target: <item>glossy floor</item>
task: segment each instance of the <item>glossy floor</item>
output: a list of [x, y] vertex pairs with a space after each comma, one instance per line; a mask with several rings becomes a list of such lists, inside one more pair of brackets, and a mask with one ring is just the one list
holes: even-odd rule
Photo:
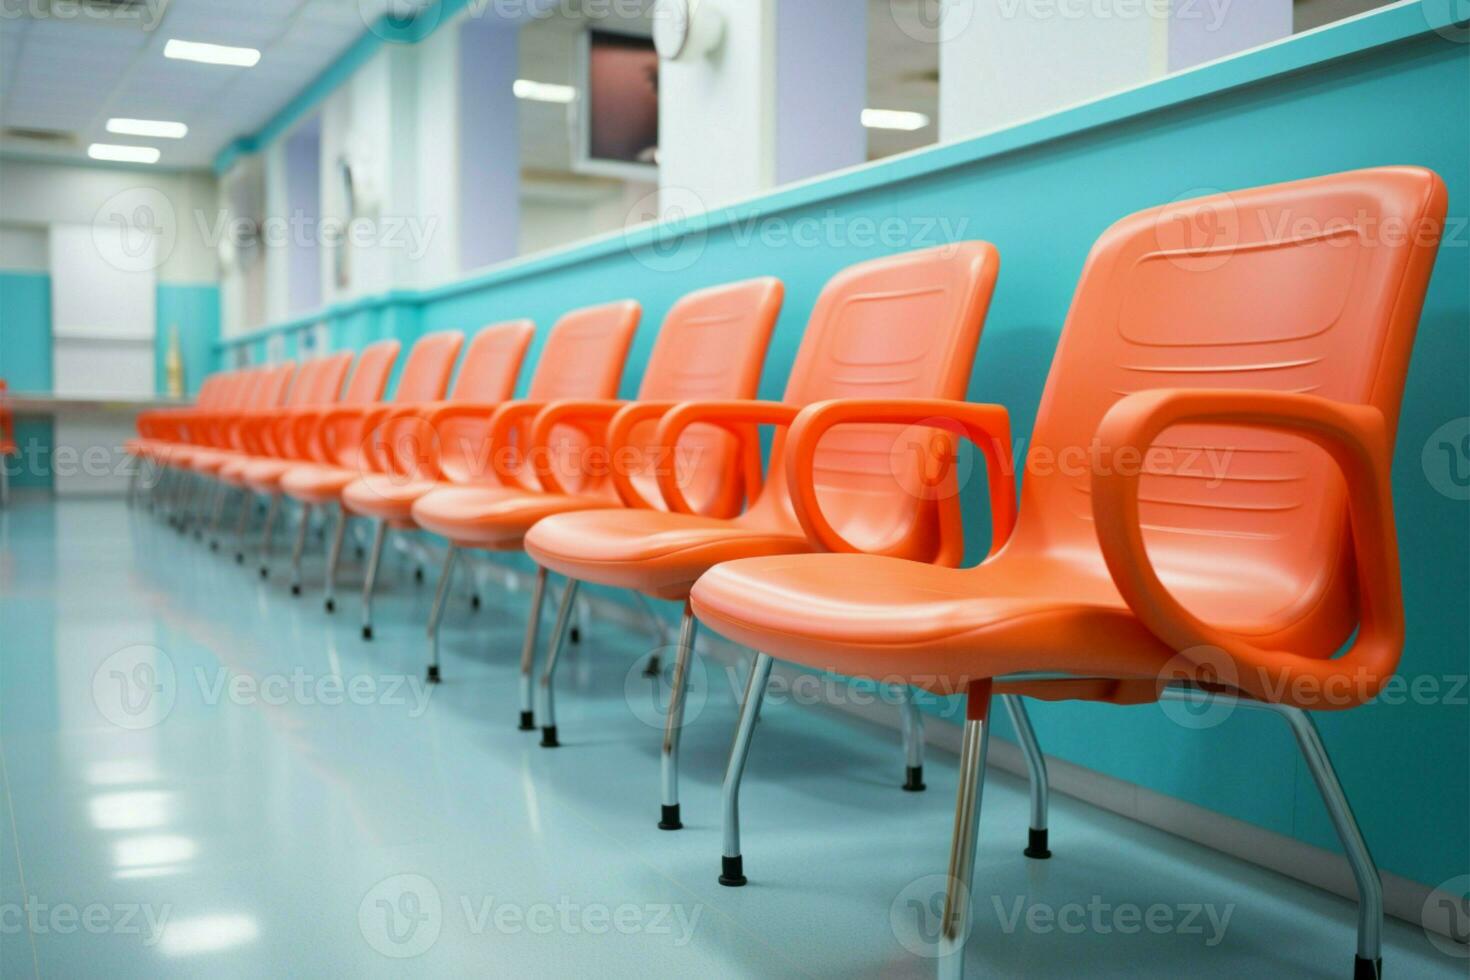
[[[635, 672], [648, 637], [594, 622], [563, 668], [559, 719], [564, 748], [545, 751], [516, 727], [515, 664], [527, 596], [492, 590], [477, 613], [459, 593], [445, 621], [445, 683], [430, 694], [420, 683], [429, 592], [400, 562], [387, 565], [376, 642], [359, 639], [355, 594], [330, 618], [315, 599], [292, 599], [278, 576], [268, 581], [118, 503], [25, 501], [0, 515], [0, 976], [485, 976], [933, 976], [934, 874], [944, 871], [956, 777], [954, 757], [934, 753], [925, 794], [901, 793], [902, 759], [894, 733], [773, 697], [758, 731], [743, 803], [749, 888], [719, 887], [719, 788], [741, 679], [713, 662], [697, 674], [684, 750], [684, 831], [657, 831], [658, 739], [652, 686]], [[971, 976], [1347, 976], [1354, 945], [1351, 904], [1064, 798], [1054, 800], [1052, 861], [1023, 859], [1027, 804], [1022, 782], [993, 773], [984, 792]], [[1392, 977], [1464, 976], [1464, 964], [1437, 953], [1417, 928], [1390, 920], [1385, 965]]]

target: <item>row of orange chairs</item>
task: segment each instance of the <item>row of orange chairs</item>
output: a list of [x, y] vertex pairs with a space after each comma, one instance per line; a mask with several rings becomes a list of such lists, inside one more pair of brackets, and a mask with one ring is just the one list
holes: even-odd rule
[[[978, 241], [867, 262], [838, 273], [816, 300], [781, 402], [753, 400], [784, 290], [771, 278], [692, 292], [668, 312], [633, 401], [614, 399], [641, 309], [627, 301], [569, 313], [547, 335], [526, 400], [510, 400], [533, 329], [527, 321], [490, 326], [475, 336], [446, 398], [461, 335], [430, 334], [412, 347], [392, 403], [381, 401], [399, 344], [385, 340], [364, 349], [340, 398], [349, 354], [215, 375], [192, 408], [142, 416], [133, 452], [173, 474], [152, 492], [174, 519], [217, 527], [230, 490], [241, 491], [240, 529], [252, 494], [268, 497], [263, 556], [283, 496], [303, 507], [291, 568], [295, 592], [312, 508], [334, 509], [327, 610], [349, 514], [375, 522], [364, 592], [364, 637], [372, 638], [372, 586], [388, 529], [426, 530], [450, 542], [430, 620], [429, 680], [440, 680], [437, 633], [457, 556], [466, 550], [526, 552], [538, 569], [521, 663], [520, 725], [558, 744], [553, 681], [581, 581], [684, 603], [663, 743], [660, 829], [680, 828], [677, 763], [685, 682], [698, 623], [757, 651], [725, 779], [722, 884], [745, 884], [738, 815], [739, 787], [773, 656], [801, 666], [967, 698], [960, 785], [938, 960], [942, 975], [961, 975], [992, 699], [1006, 705], [1031, 771], [1030, 858], [1048, 858], [1046, 765], [1021, 698], [1139, 703], [1227, 698], [1282, 714], [1297, 737], [1347, 852], [1360, 894], [1356, 977], [1380, 975], [1380, 879], [1308, 712], [1366, 703], [1397, 669], [1405, 630], [1389, 479], [1399, 401], [1446, 204], [1444, 184], [1428, 170], [1399, 167], [1352, 172], [1177, 204], [1127, 217], [1103, 234], [1085, 265], [1024, 458], [1016, 458], [1005, 408], [963, 401], [999, 266], [996, 248]], [[989, 555], [965, 569], [963, 440], [976, 446], [989, 490]], [[549, 571], [567, 577], [538, 684], [534, 671]], [[911, 699], [905, 706], [906, 790], [922, 789], [921, 734]], [[1174, 225], [1205, 215], [1226, 218], [1213, 241], [1180, 240]], [[763, 474], [760, 427], [777, 429]], [[1390, 239], [1373, 231], [1399, 223], [1415, 233]]]

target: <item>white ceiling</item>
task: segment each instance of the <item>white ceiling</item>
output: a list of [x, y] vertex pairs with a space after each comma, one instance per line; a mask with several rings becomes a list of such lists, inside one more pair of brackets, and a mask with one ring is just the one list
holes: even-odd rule
[[[209, 167], [219, 151], [239, 136], [256, 132], [373, 24], [392, 0], [140, 0], [143, 11], [106, 20], [93, 16], [0, 18], [0, 127], [59, 132], [73, 140], [68, 144], [0, 139], [0, 151], [80, 158], [91, 141], [151, 144], [163, 150], [161, 165], [179, 168]], [[937, 116], [937, 47], [913, 41], [896, 28], [891, 4], [910, 0], [868, 0], [870, 43], [870, 106], [893, 109], [913, 109]], [[524, 29], [520, 75], [542, 81], [573, 82], [576, 19], [539, 19]], [[522, 145], [526, 167], [539, 171], [570, 170], [572, 141], [565, 107], [523, 102]], [[260, 48], [261, 62], [250, 70], [164, 59], [163, 46], [170, 37]], [[182, 121], [191, 128], [184, 140], [150, 140], [106, 134], [105, 122], [111, 116]], [[869, 157], [884, 156], [934, 141], [936, 128], [911, 133], [872, 133]], [[26, 0], [20, 10], [45, 9], [45, 0]]]
[[[238, 136], [255, 131], [365, 32], [369, 16], [375, 21], [387, 0], [145, 0], [142, 13], [59, 17], [65, 5], [49, 16], [0, 19], [0, 126], [74, 134], [75, 148], [33, 146], [53, 154], [84, 156], [88, 142], [152, 143], [163, 151], [162, 166], [209, 167], [218, 151]], [[263, 51], [259, 65], [249, 69], [206, 65], [163, 58], [164, 43], [172, 38], [254, 47]], [[191, 128], [184, 140], [145, 140], [107, 135], [104, 123], [111, 116], [182, 121]], [[20, 10], [45, 9], [44, 3], [29, 0]], [[24, 151], [25, 144], [7, 141], [3, 148]]]

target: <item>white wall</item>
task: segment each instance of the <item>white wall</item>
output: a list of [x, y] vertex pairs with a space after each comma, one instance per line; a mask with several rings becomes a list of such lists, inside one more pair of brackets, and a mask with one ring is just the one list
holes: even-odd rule
[[30, 268], [45, 269], [48, 263], [43, 251], [45, 231], [51, 223], [98, 224], [105, 228], [117, 217], [130, 221], [155, 221], [160, 235], [158, 276], [162, 282], [183, 283], [215, 282], [218, 278], [218, 259], [205, 231], [213, 227], [217, 206], [214, 176], [199, 172], [178, 173], [63, 164], [6, 158], [0, 161], [0, 267], [7, 267], [8, 256]]
[[1160, 3], [1141, 3], [1136, 0], [1052, 0], [1032, 3], [1027, 0], [959, 0], [947, 4], [934, 36], [940, 44], [940, 137], [943, 142], [965, 138], [1158, 78], [1166, 72], [1168, 11]]
[[775, 42], [776, 0], [704, 0], [724, 13], [726, 34], [722, 47], [709, 59], [686, 64], [662, 63], [660, 71], [660, 183], [666, 204], [686, 209], [700, 202], [707, 209], [767, 190], [774, 184], [776, 163], [774, 126], [776, 46]]

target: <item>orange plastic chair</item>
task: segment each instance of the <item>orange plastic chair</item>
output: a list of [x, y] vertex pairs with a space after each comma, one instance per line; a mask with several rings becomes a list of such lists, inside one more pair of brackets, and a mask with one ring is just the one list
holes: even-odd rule
[[[458, 331], [442, 331], [422, 337], [412, 346], [391, 402], [345, 404], [315, 412], [311, 425], [311, 436], [305, 442], [311, 461], [292, 466], [280, 479], [281, 492], [300, 503], [300, 518], [291, 564], [291, 594], [301, 594], [301, 560], [313, 508], [337, 505], [337, 535], [345, 532], [348, 517], [341, 507], [342, 491], [371, 468], [379, 421], [395, 406], [419, 405], [443, 398], [465, 337]], [[364, 595], [364, 636], [370, 637], [371, 603], [386, 527], [380, 524], [366, 575]], [[341, 551], [339, 546], [329, 551], [328, 579], [335, 580], [335, 562], [330, 559]], [[261, 578], [268, 576], [268, 552], [262, 554]]]
[[[416, 526], [449, 539], [449, 547], [429, 623], [430, 659], [427, 675], [432, 684], [440, 679], [437, 654], [438, 626], [458, 553], [466, 548], [499, 551], [519, 550], [520, 539], [543, 507], [558, 507], [558, 495], [534, 492], [539, 476], [525, 442], [529, 423], [550, 404], [570, 400], [605, 400], [614, 398], [641, 311], [639, 303], [628, 300], [577, 310], [562, 317], [550, 330], [526, 398], [494, 405], [450, 404], [433, 411], [425, 421], [433, 437], [426, 446], [422, 466], [439, 484], [413, 501], [409, 516]], [[575, 484], [584, 497], [612, 507], [616, 498], [590, 496], [599, 489], [594, 482]], [[563, 459], [575, 458], [584, 438], [577, 429], [561, 452]], [[538, 619], [544, 590], [538, 587], [533, 598], [532, 622]]]
[[[757, 558], [723, 564], [700, 578], [690, 598], [697, 617], [716, 632], [762, 652], [742, 712], [725, 784], [724, 884], [744, 883], [738, 824], [739, 783], [772, 656], [821, 670], [896, 680], [967, 696], [960, 788], [942, 930], [941, 974], [961, 974], [992, 696], [1002, 696], [1033, 766], [1031, 856], [1046, 857], [1045, 768], [1019, 696], [1127, 703], [1221, 698], [1282, 713], [1291, 725], [1347, 852], [1360, 896], [1356, 976], [1379, 976], [1382, 903], [1379, 877], [1307, 709], [1342, 710], [1371, 700], [1395, 671], [1405, 636], [1389, 466], [1408, 361], [1446, 209], [1445, 184], [1426, 169], [1397, 167], [1359, 171], [1178, 203], [1126, 218], [1104, 234], [1088, 259], [1040, 406], [1016, 526], [997, 521], [991, 558], [973, 569], [939, 568], [872, 554], [830, 520], [819, 446], [831, 426], [856, 422], [939, 424], [981, 442], [1007, 443], [1006, 411], [996, 405], [869, 399], [813, 405], [795, 423], [785, 451], [794, 507], [806, 530], [837, 554]], [[1008, 513], [1014, 477], [1002, 467], [988, 470], [995, 513]], [[1207, 227], [1221, 235], [1201, 242], [1186, 236]]]
[[[657, 464], [624, 426], [616, 443], [610, 438], [622, 420], [635, 416], [651, 420], [684, 397], [753, 397], [765, 354], [785, 294], [780, 280], [766, 277], [701, 289], [682, 297], [667, 313], [649, 356], [636, 402], [603, 397], [534, 403], [499, 414], [500, 431], [489, 440], [494, 455], [508, 448], [506, 434], [518, 418], [531, 420], [519, 433], [528, 458], [522, 472], [501, 460], [500, 478], [505, 487], [481, 497], [483, 503], [451, 537], [455, 550], [484, 542], [499, 550], [519, 546], [526, 533], [548, 514], [648, 505]], [[757, 448], [716, 429], [701, 433], [701, 464], [693, 494], [704, 513], [736, 513], [748, 489], [749, 466], [739, 466], [739, 456]], [[546, 569], [539, 567], [522, 653], [520, 728], [534, 731], [532, 675], [547, 581]], [[569, 580], [562, 594], [549, 670], [553, 670], [561, 643], [567, 634], [579, 583]], [[440, 679], [438, 632], [445, 583], [441, 579], [441, 594], [429, 619], [429, 681]], [[425, 510], [436, 506], [426, 497]]]
[[9, 486], [8, 457], [18, 455], [18, 448], [15, 440], [13, 415], [9, 400], [7, 382], [0, 378], [0, 506], [9, 506]]
[[[795, 516], [785, 482], [784, 429], [807, 403], [843, 395], [961, 397], [967, 388], [972, 362], [998, 271], [997, 251], [987, 242], [969, 242], [878, 259], [850, 267], [833, 278], [817, 299], [782, 402], [690, 401], [663, 413], [655, 440], [659, 452], [675, 458], [685, 431], [696, 424], [723, 428], [739, 436], [759, 424], [777, 425], [769, 478], [746, 512], [732, 517], [698, 514], [689, 506], [677, 467], [661, 467], [657, 482], [670, 509], [570, 514], [542, 520], [526, 538], [527, 551], [538, 564], [576, 580], [610, 585], [685, 603], [661, 756], [663, 780], [660, 828], [679, 829], [677, 766], [686, 670], [694, 644], [695, 622], [687, 602], [688, 589], [704, 570], [734, 557], [803, 553], [814, 547]], [[823, 458], [824, 488], [843, 529], [874, 550], [919, 561], [959, 562], [962, 551], [957, 502], [909, 494], [893, 477], [918, 481], [945, 437], [928, 438], [918, 454], [890, 457], [891, 428], [852, 432]], [[554, 650], [541, 681], [540, 719], [544, 744], [556, 744], [553, 690]], [[922, 762], [916, 730], [908, 740], [908, 789], [922, 789]]]
[[[352, 354], [346, 351], [308, 360], [298, 373], [285, 403], [277, 409], [260, 411], [241, 416], [237, 423], [244, 450], [239, 457], [224, 464], [216, 476], [225, 489], [238, 497], [240, 507], [235, 535], [238, 547], [237, 561], [244, 563], [243, 542], [253, 495], [245, 475], [254, 464], [265, 461], [292, 459], [295, 455], [290, 435], [292, 422], [306, 410], [335, 403], [352, 362]], [[211, 524], [211, 550], [218, 547], [218, 524], [222, 514], [222, 510], [215, 514]], [[222, 509], [225, 494], [217, 501]]]
[[[369, 345], [359, 355], [350, 380], [340, 398], [331, 404], [297, 408], [287, 413], [278, 431], [281, 444], [286, 451], [279, 457], [257, 457], [245, 465], [239, 475], [251, 492], [270, 498], [261, 541], [262, 567], [267, 563], [271, 547], [274, 524], [279, 512], [282, 494], [281, 482], [287, 472], [312, 460], [311, 447], [324, 413], [338, 406], [365, 406], [377, 403], [384, 393], [401, 345], [398, 340], [382, 340]], [[238, 563], [244, 561], [243, 549], [235, 555]]]

